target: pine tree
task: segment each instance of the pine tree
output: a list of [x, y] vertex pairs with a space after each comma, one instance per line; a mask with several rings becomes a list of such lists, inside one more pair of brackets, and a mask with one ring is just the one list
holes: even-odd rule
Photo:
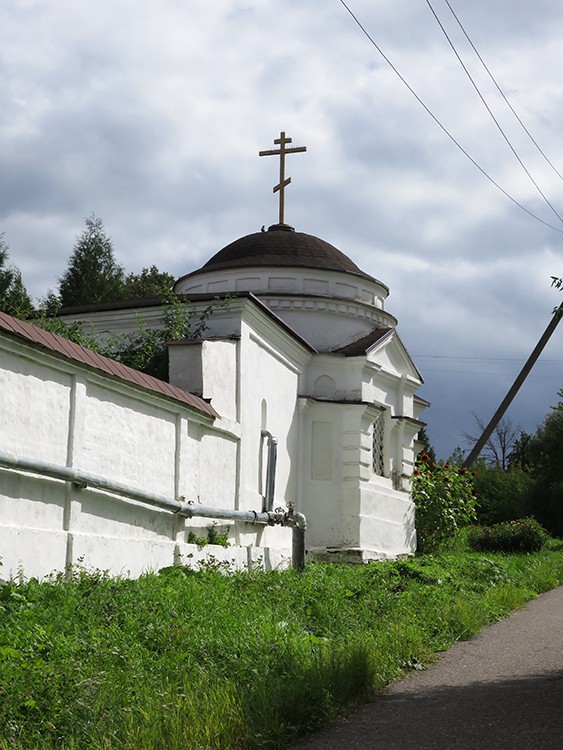
[[122, 298], [124, 278], [124, 270], [115, 260], [111, 239], [106, 236], [102, 221], [93, 214], [85, 220], [86, 228], [77, 240], [66, 271], [59, 281], [59, 301], [61, 306], [72, 306], [115, 301]]
[[25, 318], [32, 312], [33, 308], [32, 302], [23, 282], [20, 271], [15, 266], [8, 266], [9, 252], [9, 247], [4, 238], [4, 234], [0, 233], [0, 310], [16, 317]]

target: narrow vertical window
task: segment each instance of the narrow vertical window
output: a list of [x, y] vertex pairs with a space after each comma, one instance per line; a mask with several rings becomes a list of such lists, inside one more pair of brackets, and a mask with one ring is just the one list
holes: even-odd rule
[[373, 424], [372, 443], [372, 463], [373, 471], [376, 475], [385, 476], [385, 453], [384, 449], [385, 427], [385, 410], [381, 410]]

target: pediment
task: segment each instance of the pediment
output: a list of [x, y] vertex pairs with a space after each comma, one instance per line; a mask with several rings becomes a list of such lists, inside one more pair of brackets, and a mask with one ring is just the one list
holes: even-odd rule
[[388, 334], [379, 338], [366, 348], [366, 357], [368, 362], [374, 365], [377, 369], [389, 372], [398, 376], [405, 376], [410, 377], [422, 383], [423, 378], [395, 329], [390, 329]]

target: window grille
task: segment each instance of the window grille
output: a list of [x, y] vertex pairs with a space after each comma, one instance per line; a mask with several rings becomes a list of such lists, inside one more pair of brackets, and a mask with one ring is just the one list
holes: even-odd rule
[[373, 424], [372, 443], [372, 465], [374, 473], [380, 476], [385, 476], [384, 451], [385, 425], [385, 412], [383, 409], [378, 415]]

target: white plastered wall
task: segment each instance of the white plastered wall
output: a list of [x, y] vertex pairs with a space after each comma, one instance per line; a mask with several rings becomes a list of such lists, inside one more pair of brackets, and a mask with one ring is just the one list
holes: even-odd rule
[[[408, 553], [414, 550], [414, 510], [409, 494], [413, 457], [412, 435], [418, 427], [408, 420], [419, 416], [420, 406], [413, 397], [422, 380], [400, 341], [394, 334], [366, 355], [351, 357], [310, 353], [248, 298], [239, 298], [216, 310], [210, 319], [205, 341], [188, 345], [192, 354], [183, 354], [181, 345], [172, 348], [172, 382], [209, 398], [220, 413], [230, 445], [222, 454], [229, 465], [234, 465], [235, 507], [243, 509], [260, 509], [264, 490], [265, 454], [260, 435], [263, 428], [279, 439], [275, 505], [283, 506], [293, 499], [308, 518], [307, 546], [352, 550], [362, 559]], [[294, 275], [262, 272], [246, 279], [238, 270], [215, 277], [215, 287], [190, 291], [218, 291], [253, 289], [266, 304], [307, 339], [326, 349], [345, 344], [380, 325], [393, 325], [395, 321], [383, 308], [384, 292], [367, 286], [334, 287], [340, 274], [302, 271]], [[371, 417], [365, 408], [371, 404], [386, 409], [386, 477], [375, 476], [371, 466]], [[268, 527], [256, 535], [243, 526], [233, 529], [233, 539], [241, 546], [255, 544], [270, 550], [278, 547], [282, 530]], [[214, 486], [216, 478], [211, 468], [207, 476], [203, 467], [193, 467], [190, 488], [200, 487], [196, 497], [221, 494]], [[318, 457], [332, 447], [332, 476], [322, 477], [328, 461]], [[331, 404], [329, 414], [321, 401], [354, 403]], [[190, 436], [197, 440], [197, 429], [190, 425]], [[340, 298], [331, 300], [323, 295], [339, 294]], [[150, 310], [151, 317], [156, 321], [156, 310]]]
[[[412, 554], [416, 547], [414, 508], [410, 495], [410, 481], [414, 460], [413, 439], [421, 424], [413, 417], [413, 396], [421, 381], [399, 341], [391, 337], [367, 356], [347, 357], [320, 355], [313, 359], [305, 380], [308, 398], [302, 400], [302, 416], [306, 462], [302, 492], [304, 512], [311, 521], [309, 543], [316, 554], [332, 559], [365, 560]], [[378, 476], [373, 467], [373, 424], [381, 408], [385, 416], [384, 439], [384, 476]], [[341, 473], [330, 467], [330, 460], [321, 461], [331, 451], [342, 460]]]
[[[238, 503], [239, 447], [240, 435], [218, 419], [214, 425], [210, 418], [179, 403], [113, 378], [107, 378], [76, 363], [0, 334], [0, 450], [17, 456], [81, 470], [148, 492], [217, 507], [235, 508]], [[43, 576], [76, 563], [107, 570], [114, 574], [135, 575], [184, 560], [196, 561], [211, 553], [240, 567], [259, 560], [270, 566], [289, 564], [292, 531], [278, 528], [265, 542], [276, 547], [265, 548], [261, 527], [230, 523], [231, 545], [238, 541], [243, 528], [246, 546], [198, 548], [187, 541], [191, 528], [200, 533], [213, 522], [201, 518], [186, 520], [162, 510], [87, 487], [82, 489], [70, 483], [0, 468], [0, 575]]]
[[[307, 544], [315, 558], [357, 562], [412, 554], [416, 547], [414, 505], [406, 488], [397, 489], [391, 476], [392, 456], [386, 455], [386, 476], [379, 476], [374, 471], [372, 463], [372, 426], [379, 408], [366, 404], [334, 403], [302, 399], [304, 473], [302, 485], [302, 508], [310, 522]], [[391, 444], [396, 426], [387, 414], [386, 447]]]

